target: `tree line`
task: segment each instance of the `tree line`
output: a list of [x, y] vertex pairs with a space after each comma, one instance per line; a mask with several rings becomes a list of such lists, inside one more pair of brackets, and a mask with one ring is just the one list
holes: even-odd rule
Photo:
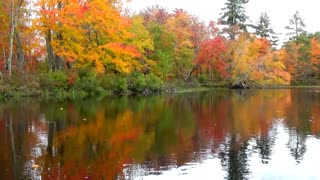
[[226, 0], [225, 6], [221, 10], [221, 16], [217, 22], [212, 21], [205, 23], [195, 16], [182, 9], [168, 10], [158, 6], [149, 7], [137, 13], [132, 13], [125, 9], [121, 0], [39, 0], [35, 2], [28, 0], [0, 0], [0, 42], [1, 49], [0, 64], [1, 78], [5, 91], [14, 84], [17, 88], [21, 86], [31, 87], [36, 90], [43, 89], [84, 90], [100, 86], [100, 91], [109, 89], [120, 92], [126, 90], [139, 91], [160, 89], [165, 85], [187, 82], [191, 84], [200, 84], [247, 88], [252, 87], [263, 87], [296, 84], [319, 84], [320, 75], [319, 71], [320, 63], [320, 33], [309, 33], [305, 31], [305, 23], [297, 10], [284, 29], [290, 38], [280, 49], [277, 49], [278, 38], [271, 26], [270, 17], [262, 11], [260, 18], [253, 24], [248, 24], [245, 6], [250, 1], [246, 0]]

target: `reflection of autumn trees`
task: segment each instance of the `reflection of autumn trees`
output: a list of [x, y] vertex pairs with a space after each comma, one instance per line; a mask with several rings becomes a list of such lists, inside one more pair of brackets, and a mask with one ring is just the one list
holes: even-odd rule
[[[79, 178], [87, 176], [94, 178], [98, 178], [111, 179], [124, 176], [121, 172], [124, 164], [135, 162], [136, 163], [144, 163], [145, 155], [150, 155], [150, 160], [156, 164], [160, 158], [170, 153], [177, 153], [177, 162], [182, 164], [187, 162], [184, 155], [179, 155], [178, 150], [183, 149], [187, 149], [186, 154], [191, 153], [190, 140], [193, 134], [190, 129], [194, 128], [192, 114], [183, 112], [188, 107], [188, 103], [181, 103], [176, 100], [174, 101], [170, 98], [165, 99], [153, 98], [130, 98], [124, 97], [114, 99], [112, 98], [108, 99], [105, 104], [101, 104], [97, 107], [89, 104], [89, 109], [94, 109], [94, 116], [90, 116], [90, 113], [85, 116], [80, 105], [74, 108], [72, 104], [65, 108], [72, 112], [65, 116], [64, 124], [68, 124], [65, 129], [60, 130], [55, 136], [53, 148], [53, 154], [51, 158], [44, 156], [38, 159], [39, 162], [46, 161], [50, 166], [43, 169], [42, 175], [47, 178], [52, 177], [60, 177]], [[166, 106], [172, 106], [177, 108], [171, 109]], [[75, 113], [74, 109], [78, 109], [79, 114]], [[72, 120], [75, 116], [79, 120]], [[186, 115], [181, 116], [182, 112]], [[173, 113], [180, 112], [181, 114]]]
[[[18, 106], [16, 101], [12, 101], [0, 105], [0, 162], [0, 179], [26, 179], [29, 177], [25, 175], [30, 167], [29, 161], [34, 155], [33, 149], [35, 144], [41, 144], [41, 142], [38, 138], [33, 132], [36, 131], [45, 131], [46, 127], [39, 123], [39, 119], [37, 118], [39, 113], [39, 106], [32, 103], [36, 102], [31, 100], [27, 100], [22, 102], [19, 102]], [[29, 105], [34, 104], [31, 106]]]
[[290, 100], [291, 98], [290, 107], [289, 105], [286, 111], [287, 111], [287, 115], [286, 122], [290, 128], [301, 132], [297, 134], [312, 134], [318, 136], [319, 136], [319, 125], [320, 121], [319, 112], [320, 103], [319, 101], [320, 95], [319, 90], [316, 89], [312, 90], [313, 89], [307, 90], [302, 90], [296, 89], [298, 90], [294, 90], [290, 91]]
[[[156, 174], [173, 167], [180, 167], [189, 162], [200, 162], [207, 157], [205, 153], [209, 152], [220, 159], [229, 180], [238, 177], [246, 178], [250, 172], [249, 162], [252, 153], [258, 153], [262, 163], [268, 163], [272, 154], [277, 131], [274, 125], [275, 121], [281, 121], [288, 127], [289, 141], [286, 145], [297, 162], [301, 161], [306, 150], [306, 141], [309, 134], [319, 136], [320, 126], [319, 112], [320, 104], [319, 98], [320, 94], [310, 90], [216, 90], [212, 92], [190, 93], [163, 96], [143, 97], [109, 97], [102, 101], [89, 100], [78, 102], [38, 102], [34, 101], [17, 104], [11, 103], [0, 105], [0, 147], [0, 170], [10, 167], [6, 174], [0, 174], [0, 179], [13, 178], [12, 161], [13, 153], [10, 143], [10, 134], [7, 125], [9, 115], [12, 114], [12, 123], [17, 161], [17, 172], [23, 172], [22, 178], [26, 179], [39, 176], [45, 179], [57, 178], [78, 179], [86, 177], [94, 179], [110, 179], [130, 177], [134, 177], [134, 166], [151, 173]], [[38, 169], [31, 168], [33, 163], [39, 165]]]
[[222, 91], [216, 95], [204, 96], [199, 103], [193, 106], [200, 128], [201, 133], [205, 136], [209, 136], [209, 138], [220, 138], [220, 140], [225, 137], [228, 133], [239, 135], [241, 140], [245, 140], [258, 134], [265, 136], [267, 135], [275, 117], [283, 117], [284, 111], [287, 106], [287, 101], [286, 99], [288, 95], [287, 91], [283, 91], [279, 90], [275, 91], [270, 90], [268, 91], [250, 91], [234, 90], [232, 91]]
[[[249, 174], [248, 158], [255, 148], [257, 149], [263, 162], [266, 163], [270, 157], [274, 140], [272, 140], [273, 135], [271, 129], [274, 118], [283, 114], [284, 109], [287, 105], [286, 99], [288, 95], [287, 91], [271, 91], [251, 91], [233, 90], [231, 91], [219, 91], [214, 94], [208, 94], [203, 97], [200, 97], [201, 101], [193, 107], [199, 124], [200, 138], [206, 141], [213, 141], [212, 152], [217, 153], [225, 170], [228, 175], [227, 179], [233, 179], [237, 177], [244, 178]], [[257, 140], [253, 150], [248, 148], [248, 141], [253, 138]], [[211, 143], [202, 143], [207, 144]]]
[[240, 143], [237, 139], [236, 135], [231, 135], [230, 137], [226, 137], [218, 157], [221, 159], [221, 163], [227, 173], [227, 179], [245, 179], [249, 173], [248, 160], [249, 155], [250, 157], [250, 151], [248, 148], [248, 140], [245, 141]]
[[254, 148], [258, 151], [259, 155], [259, 156], [261, 159], [261, 163], [266, 164], [268, 164], [268, 162], [271, 158], [270, 157], [272, 153], [272, 147], [273, 147], [275, 142], [276, 134], [277, 133], [275, 128], [271, 128], [267, 134], [265, 135], [258, 135], [258, 137], [256, 139], [256, 144]]
[[[51, 172], [44, 170], [43, 175], [48, 178], [53, 175], [56, 176], [74, 178], [81, 178], [89, 176], [95, 179], [96, 178], [112, 179], [118, 176], [118, 173], [121, 169], [123, 164], [128, 163], [132, 161], [131, 157], [138, 157], [144, 154], [144, 149], [148, 149], [150, 139], [152, 140], [153, 133], [144, 133], [143, 124], [139, 123], [139, 119], [134, 119], [135, 116], [131, 110], [127, 109], [122, 110], [115, 118], [109, 119], [108, 116], [108, 109], [102, 106], [96, 109], [96, 116], [86, 119], [78, 119], [79, 124], [69, 126], [58, 134], [55, 139], [55, 147], [59, 148], [61, 153], [55, 154], [51, 160], [53, 162], [52, 167], [49, 168]], [[59, 164], [63, 165], [60, 168]]]
[[320, 93], [318, 93], [318, 90], [300, 90], [298, 89], [290, 91], [290, 96], [291, 102], [287, 109], [287, 114], [286, 123], [289, 127], [289, 132], [290, 136], [289, 141], [287, 145], [291, 153], [294, 158], [298, 163], [302, 160], [307, 148], [306, 145], [307, 135], [311, 134], [319, 137], [319, 126], [320, 120], [319, 115]]

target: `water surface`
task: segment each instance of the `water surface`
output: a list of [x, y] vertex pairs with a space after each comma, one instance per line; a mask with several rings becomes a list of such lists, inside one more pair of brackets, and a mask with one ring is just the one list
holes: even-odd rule
[[320, 172], [317, 164], [320, 160], [320, 89], [295, 89], [293, 90], [216, 90], [208, 92], [188, 93], [169, 95], [162, 95], [147, 97], [110, 97], [98, 100], [94, 99], [72, 102], [39, 101], [34, 99], [5, 102], [0, 103], [0, 179], [185, 179], [320, 179]]

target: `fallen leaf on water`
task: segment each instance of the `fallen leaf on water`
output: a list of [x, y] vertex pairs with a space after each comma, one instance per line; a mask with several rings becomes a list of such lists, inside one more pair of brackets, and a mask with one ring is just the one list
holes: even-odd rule
[[34, 164], [33, 163], [32, 168], [36, 169], [40, 167], [38, 166], [40, 165]]

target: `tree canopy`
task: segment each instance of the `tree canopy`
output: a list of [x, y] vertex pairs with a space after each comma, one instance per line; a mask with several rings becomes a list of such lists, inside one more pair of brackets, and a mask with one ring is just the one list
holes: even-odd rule
[[[204, 22], [197, 17], [182, 9], [175, 9], [171, 11], [159, 6], [149, 7], [138, 13], [131, 13], [124, 10], [121, 1], [92, 0], [88, 1], [66, 0], [40, 0], [36, 2], [17, 0], [5, 0], [0, 3], [0, 21], [2, 25], [0, 29], [0, 70], [5, 77], [10, 76], [6, 66], [12, 64], [12, 73], [24, 78], [31, 74], [39, 78], [34, 78], [38, 84], [35, 88], [55, 87], [55, 81], [61, 81], [56, 84], [64, 84], [63, 89], [68, 90], [85, 86], [83, 81], [93, 83], [95, 87], [99, 84], [105, 89], [125, 90], [129, 88], [142, 90], [149, 83], [158, 87], [164, 84], [168, 85], [181, 81], [227, 86], [238, 84], [261, 87], [283, 85], [306, 82], [313, 84], [319, 82], [319, 45], [320, 33], [306, 33], [305, 28], [305, 23], [297, 10], [286, 29], [290, 38], [281, 48], [275, 46], [277, 34], [273, 31], [270, 18], [266, 13], [262, 13], [257, 22], [249, 27], [245, 7], [250, 2], [246, 0], [227, 0], [218, 21]], [[11, 1], [15, 6], [15, 12], [11, 11]], [[92, 76], [90, 80], [85, 76]]]

